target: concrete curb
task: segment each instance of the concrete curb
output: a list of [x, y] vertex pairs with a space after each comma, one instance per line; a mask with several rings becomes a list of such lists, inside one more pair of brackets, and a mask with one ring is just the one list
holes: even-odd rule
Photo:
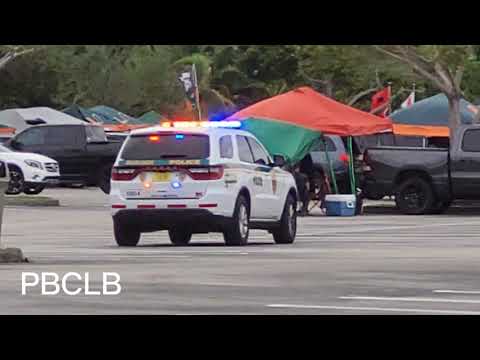
[[5, 195], [5, 206], [60, 206], [59, 200], [44, 196], [31, 196], [15, 195], [11, 196]]
[[17, 248], [6, 248], [4, 249], [0, 248], [0, 263], [18, 263], [27, 262], [27, 260], [23, 255], [21, 249]]

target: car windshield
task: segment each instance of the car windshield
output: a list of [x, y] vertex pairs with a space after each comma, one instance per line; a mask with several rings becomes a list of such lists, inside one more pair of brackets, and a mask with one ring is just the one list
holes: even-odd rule
[[2, 145], [0, 145], [0, 152], [11, 152], [13, 151], [9, 149]]
[[132, 136], [128, 141], [122, 153], [122, 159], [127, 160], [150, 160], [173, 159], [205, 159], [209, 157], [209, 138], [207, 135], [195, 134], [153, 134], [149, 135], [140, 135]]

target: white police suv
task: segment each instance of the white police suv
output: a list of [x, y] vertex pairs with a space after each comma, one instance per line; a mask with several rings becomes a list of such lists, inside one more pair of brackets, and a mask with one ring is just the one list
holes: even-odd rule
[[296, 233], [296, 216], [297, 192], [294, 177], [282, 168], [285, 160], [280, 156], [274, 156], [274, 163], [261, 143], [251, 133], [232, 128], [241, 124], [236, 121], [217, 121], [213, 122], [166, 122], [162, 126], [132, 131], [120, 150], [112, 172], [110, 196], [115, 238], [119, 246], [136, 246], [142, 233], [163, 230], [168, 230], [171, 242], [176, 245], [187, 245], [194, 233], [222, 232], [226, 245], [246, 245], [250, 229], [263, 229], [271, 232], [276, 243], [293, 243]]

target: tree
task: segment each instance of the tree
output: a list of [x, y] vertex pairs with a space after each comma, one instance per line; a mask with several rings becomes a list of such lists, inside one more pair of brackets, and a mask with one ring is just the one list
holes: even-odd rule
[[463, 95], [461, 88], [461, 84], [467, 61], [472, 58], [473, 50], [471, 45], [382, 45], [375, 45], [374, 47], [380, 52], [408, 65], [412, 69], [419, 75], [430, 82], [437, 88], [447, 96], [449, 104], [449, 125], [452, 138], [456, 128], [461, 124], [460, 105], [460, 101]]
[[4, 68], [8, 63], [12, 61], [16, 58], [23, 55], [33, 52], [36, 49], [32, 48], [24, 48], [23, 46], [15, 45], [4, 45], [0, 47], [0, 69]]

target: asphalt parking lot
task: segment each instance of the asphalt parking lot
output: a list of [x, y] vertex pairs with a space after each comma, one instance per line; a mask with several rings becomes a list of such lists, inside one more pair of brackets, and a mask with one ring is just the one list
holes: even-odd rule
[[[145, 234], [137, 248], [118, 248], [113, 239], [111, 221], [105, 195], [96, 189], [50, 189], [41, 194], [60, 199], [61, 207], [10, 207], [5, 210], [2, 240], [3, 246], [20, 247], [31, 262], [24, 264], [0, 264], [0, 314], [480, 314], [480, 243], [478, 235], [480, 228], [480, 207], [467, 210], [453, 209], [445, 215], [427, 216], [401, 216], [391, 210], [379, 208], [354, 218], [332, 218], [316, 216], [299, 219], [297, 241], [291, 245], [275, 245], [267, 232], [252, 232], [248, 247], [225, 247], [221, 235], [214, 234], [194, 236], [190, 247], [171, 247], [166, 233]], [[89, 272], [93, 278], [91, 288], [100, 289], [101, 272], [118, 272], [121, 277], [122, 293], [115, 296], [58, 295], [54, 296], [41, 295], [39, 289], [33, 289], [26, 296], [21, 295], [21, 271], [66, 273], [71, 271], [82, 273]], [[72, 281], [71, 286], [83, 284], [79, 281]]]

